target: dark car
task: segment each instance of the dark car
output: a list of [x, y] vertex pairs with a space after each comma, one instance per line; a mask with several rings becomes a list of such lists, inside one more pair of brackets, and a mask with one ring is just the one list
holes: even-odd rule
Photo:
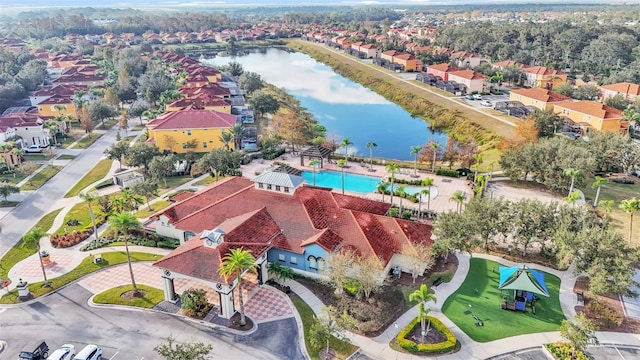
[[19, 359], [34, 360], [43, 360], [47, 358], [48, 354], [49, 348], [46, 342], [42, 341], [34, 350], [30, 352], [26, 351], [22, 351], [19, 355]]

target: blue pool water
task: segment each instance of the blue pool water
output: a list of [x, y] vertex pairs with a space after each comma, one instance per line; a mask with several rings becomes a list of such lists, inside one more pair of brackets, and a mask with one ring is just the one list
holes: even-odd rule
[[[383, 180], [377, 177], [347, 173], [345, 171], [344, 175], [345, 187], [345, 191], [364, 193], [370, 193], [375, 191], [376, 186]], [[317, 186], [334, 188], [339, 190], [342, 189], [341, 176], [341, 172], [332, 171], [328, 171], [317, 171], [315, 175], [315, 185]], [[313, 171], [303, 171], [302, 176], [309, 185], [313, 185]]]

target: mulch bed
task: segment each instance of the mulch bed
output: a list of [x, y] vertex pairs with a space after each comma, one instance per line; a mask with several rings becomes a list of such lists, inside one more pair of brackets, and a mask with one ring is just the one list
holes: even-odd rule
[[[587, 318], [596, 318], [601, 314], [589, 314], [588, 303], [596, 299], [604, 304], [608, 308], [618, 314], [618, 316], [624, 316], [622, 304], [618, 296], [614, 295], [594, 295], [588, 291], [588, 278], [582, 277], [576, 281], [574, 288], [574, 292], [583, 292], [584, 295], [585, 307], [580, 306], [576, 306], [576, 311], [581, 312], [586, 311]], [[624, 317], [621, 325], [614, 328], [601, 328], [600, 331], [607, 331], [629, 333], [637, 334], [640, 333], [640, 320], [634, 318]]]
[[[226, 319], [219, 316], [215, 316], [210, 322], [219, 325], [224, 326], [231, 329], [242, 331], [250, 331], [253, 327], [253, 323], [250, 318], [246, 317], [246, 326], [240, 326], [240, 317], [241, 317], [240, 313], [236, 312], [231, 319]], [[214, 308], [214, 312], [218, 310]]]
[[415, 283], [409, 274], [404, 274], [388, 286], [382, 286], [382, 292], [372, 294], [369, 300], [359, 299], [344, 292], [341, 296], [336, 295], [332, 287], [307, 278], [296, 278], [296, 280], [311, 291], [325, 304], [334, 306], [339, 314], [345, 310], [359, 322], [355, 332], [368, 337], [374, 337], [383, 333], [385, 329], [396, 321], [405, 311], [405, 302], [403, 294], [395, 288], [398, 284], [416, 288], [434, 273], [446, 271], [457, 267], [458, 263], [457, 258], [453, 255], [448, 258], [446, 264], [443, 259], [439, 259], [429, 271], [424, 276], [418, 277]]
[[437, 330], [432, 327], [428, 331], [423, 338], [421, 334], [421, 326], [419, 322], [405, 337], [405, 339], [412, 341], [418, 344], [435, 344], [440, 343], [446, 341], [446, 337]]
[[138, 294], [135, 294], [132, 289], [131, 291], [128, 291], [120, 295], [123, 298], [127, 300], [132, 300], [136, 298], [143, 298], [146, 296], [147, 292], [143, 290], [138, 290]]

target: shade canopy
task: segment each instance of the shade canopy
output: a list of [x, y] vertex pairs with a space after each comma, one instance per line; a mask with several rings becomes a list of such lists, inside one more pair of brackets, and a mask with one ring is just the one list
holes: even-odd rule
[[523, 265], [524, 266], [510, 267], [499, 267], [500, 276], [499, 289], [504, 290], [521, 290], [538, 294], [549, 297], [549, 293], [544, 280], [544, 273], [535, 271]]

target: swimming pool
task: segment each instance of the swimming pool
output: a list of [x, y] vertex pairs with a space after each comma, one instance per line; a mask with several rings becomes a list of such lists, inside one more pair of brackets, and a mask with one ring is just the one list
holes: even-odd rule
[[[377, 186], [382, 180], [381, 178], [364, 175], [355, 174], [344, 172], [345, 191], [364, 193], [368, 193], [375, 192]], [[341, 172], [325, 170], [323, 171], [317, 171], [315, 175], [315, 186], [328, 187], [340, 190], [342, 189], [341, 176]], [[313, 171], [303, 171], [302, 176], [308, 184], [313, 185]]]

